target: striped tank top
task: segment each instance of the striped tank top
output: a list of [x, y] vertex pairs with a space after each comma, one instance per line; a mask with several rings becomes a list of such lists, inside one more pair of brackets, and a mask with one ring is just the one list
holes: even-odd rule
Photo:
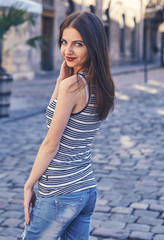
[[[80, 191], [86, 189], [91, 188], [96, 186], [96, 181], [94, 177], [91, 162], [91, 144], [96, 133], [101, 123], [99, 120], [94, 104], [96, 99], [95, 94], [95, 89], [93, 88], [90, 94], [90, 100], [86, 106], [83, 110], [77, 113], [72, 113], [66, 126], [59, 144], [59, 148], [57, 153], [42, 176], [40, 178], [38, 182], [38, 195], [42, 197], [57, 196], [63, 194]], [[57, 101], [57, 98], [51, 102], [47, 108], [46, 113], [47, 128], [49, 129], [52, 119]]]

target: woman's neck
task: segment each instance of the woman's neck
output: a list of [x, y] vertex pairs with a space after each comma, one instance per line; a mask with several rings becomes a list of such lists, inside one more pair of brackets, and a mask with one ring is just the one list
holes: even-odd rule
[[87, 69], [86, 68], [83, 68], [79, 69], [75, 69], [73, 70], [73, 74], [79, 74], [77, 73], [81, 74], [87, 72]]

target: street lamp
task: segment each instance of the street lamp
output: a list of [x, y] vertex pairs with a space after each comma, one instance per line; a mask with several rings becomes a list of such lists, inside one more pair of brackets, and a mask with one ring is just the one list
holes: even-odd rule
[[147, 83], [148, 76], [147, 61], [147, 26], [148, 22], [147, 24], [147, 19], [144, 19], [144, 82]]

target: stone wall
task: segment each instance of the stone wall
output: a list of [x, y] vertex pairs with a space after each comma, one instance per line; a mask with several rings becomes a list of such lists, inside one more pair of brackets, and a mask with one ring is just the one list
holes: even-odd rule
[[40, 69], [40, 51], [39, 46], [35, 49], [32, 48], [25, 44], [28, 39], [41, 34], [41, 18], [42, 17], [38, 16], [36, 18], [36, 22], [35, 26], [29, 28], [27, 23], [24, 24], [20, 26], [16, 29], [14, 27], [10, 28], [10, 29], [5, 36], [5, 39], [3, 47], [3, 65], [7, 72], [12, 74], [14, 80], [20, 80], [22, 79], [31, 80], [34, 78], [36, 71], [37, 73]]
[[55, 71], [59, 71], [60, 69], [61, 64], [63, 60], [63, 58], [60, 51], [58, 44], [59, 27], [61, 23], [64, 19], [66, 15], [65, 12], [66, 8], [65, 5], [65, 1], [57, 0], [55, 2], [55, 6], [56, 12], [55, 10], [54, 27], [54, 67]]

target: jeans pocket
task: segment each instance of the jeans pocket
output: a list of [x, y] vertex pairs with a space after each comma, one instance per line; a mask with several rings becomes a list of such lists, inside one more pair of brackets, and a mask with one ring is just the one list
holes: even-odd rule
[[72, 197], [72, 195], [69, 199], [69, 197], [63, 197], [59, 199], [55, 200], [56, 214], [56, 220], [61, 223], [64, 223], [68, 221], [68, 220], [72, 221], [71, 220], [78, 215], [82, 208], [83, 198], [81, 197]]
[[97, 191], [94, 191], [89, 194], [89, 198], [86, 203], [85, 206], [82, 211], [82, 214], [91, 216], [93, 213], [95, 208], [97, 197]]
[[35, 200], [35, 202], [34, 207], [32, 209], [30, 213], [30, 226], [32, 223], [35, 215], [36, 217], [38, 214], [39, 204], [40, 202], [38, 198]]

